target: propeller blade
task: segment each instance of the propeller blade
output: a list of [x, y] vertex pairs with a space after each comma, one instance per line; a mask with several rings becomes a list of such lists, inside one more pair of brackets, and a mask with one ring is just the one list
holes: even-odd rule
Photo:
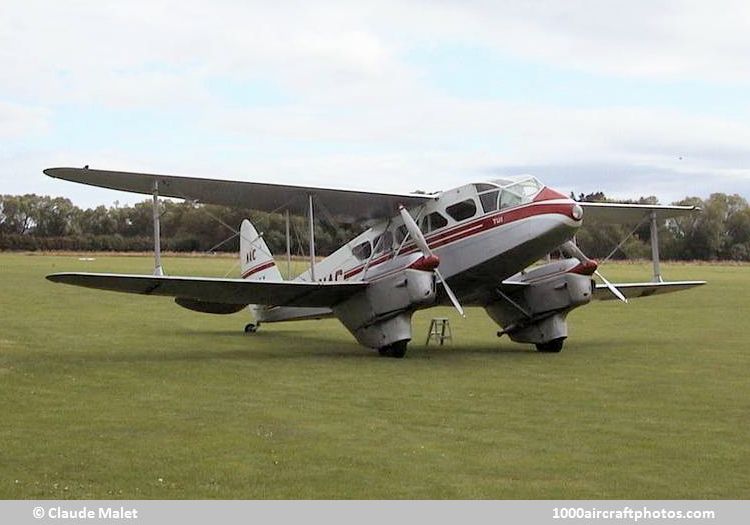
[[610, 291], [615, 296], [622, 301], [627, 304], [628, 300], [622, 293], [597, 270], [595, 270], [595, 274], [601, 279]]
[[452, 290], [437, 268], [434, 271], [437, 276], [442, 283], [452, 303], [460, 315], [465, 318], [466, 317], [463, 309], [457, 298]]
[[410, 235], [414, 240], [417, 246], [424, 255], [428, 257], [433, 256], [433, 254], [428, 245], [424, 236], [416, 223], [405, 207], [399, 205], [399, 211], [405, 225]]
[[[577, 258], [582, 262], [591, 260], [580, 250], [577, 245], [571, 241], [568, 241], [560, 247], [571, 255]], [[593, 273], [600, 278], [613, 295], [623, 302], [627, 304], [628, 302], [627, 298], [610, 282], [596, 269]]]
[[[424, 257], [435, 257], [428, 245], [426, 239], [416, 223], [405, 207], [399, 205], [399, 211], [405, 225], [409, 234], [414, 240], [417, 246], [423, 254]], [[443, 285], [449, 298], [456, 309], [462, 317], [466, 317], [463, 309], [456, 296], [437, 268], [433, 270]]]
[[568, 241], [561, 246], [563, 250], [568, 252], [568, 254], [579, 259], [582, 262], [590, 260], [580, 249], [576, 244], [571, 241]]

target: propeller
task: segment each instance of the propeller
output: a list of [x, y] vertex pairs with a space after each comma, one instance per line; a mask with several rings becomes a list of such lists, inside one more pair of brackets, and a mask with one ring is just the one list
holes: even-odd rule
[[[562, 250], [567, 252], [568, 254], [577, 258], [582, 262], [592, 261], [580, 249], [576, 244], [571, 241], [568, 241], [561, 246]], [[623, 302], [628, 304], [628, 299], [622, 294], [620, 290], [616, 287], [600, 273], [598, 270], [594, 270], [594, 274], [598, 276], [608, 288], [612, 294]]]
[[453, 305], [462, 317], [466, 317], [463, 309], [457, 298], [437, 267], [439, 263], [439, 258], [433, 253], [421, 231], [409, 212], [404, 206], [400, 205], [399, 211], [409, 235], [414, 239], [415, 243], [425, 258], [432, 259], [438, 262], [433, 269], [435, 274], [443, 285], [446, 292]]

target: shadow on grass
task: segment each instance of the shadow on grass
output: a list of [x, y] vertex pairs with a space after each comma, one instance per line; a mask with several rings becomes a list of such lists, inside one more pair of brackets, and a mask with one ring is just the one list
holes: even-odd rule
[[[319, 363], [324, 360], [374, 360], [397, 363], [403, 360], [381, 357], [376, 351], [359, 345], [346, 333], [347, 340], [342, 340], [339, 334], [282, 329], [274, 327], [249, 335], [241, 331], [193, 330], [178, 332], [171, 330], [158, 330], [151, 336], [156, 340], [170, 340], [170, 344], [152, 350], [132, 349], [128, 351], [116, 347], [102, 353], [90, 352], [83, 356], [77, 353], [54, 352], [54, 359], [70, 361], [80, 359], [102, 362], [152, 362], [233, 360], [256, 361], [306, 361]], [[500, 340], [494, 339], [480, 345], [452, 344], [442, 346], [432, 345], [426, 347], [422, 341], [413, 341], [407, 350], [406, 361], [458, 361], [464, 358], [480, 358], [498, 361], [537, 359], [553, 360], [563, 358], [570, 354], [589, 356], [605, 355], [620, 348], [607, 339], [569, 340], [561, 354], [537, 352], [532, 345], [514, 343], [506, 339]], [[649, 339], [642, 341], [629, 341], [629, 344], [645, 344]]]

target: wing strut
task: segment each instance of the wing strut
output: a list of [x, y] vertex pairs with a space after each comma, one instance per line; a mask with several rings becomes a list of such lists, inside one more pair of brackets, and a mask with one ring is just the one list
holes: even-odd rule
[[291, 251], [290, 228], [290, 219], [289, 210], [288, 207], [285, 211], [285, 226], [286, 248], [286, 257], [287, 269], [286, 278], [287, 280], [291, 279]]
[[314, 282], [316, 281], [315, 270], [315, 249], [314, 226], [313, 203], [313, 195], [308, 193], [309, 213], [309, 243], [310, 265], [310, 273], [311, 281]]
[[660, 270], [659, 248], [657, 215], [655, 211], [652, 211], [650, 215], [650, 239], [652, 255], [653, 271], [653, 282], [663, 282]]
[[153, 183], [153, 232], [154, 238], [154, 270], [153, 274], [156, 276], [163, 276], [164, 273], [161, 261], [160, 230], [160, 213], [159, 204], [158, 181], [155, 177]]

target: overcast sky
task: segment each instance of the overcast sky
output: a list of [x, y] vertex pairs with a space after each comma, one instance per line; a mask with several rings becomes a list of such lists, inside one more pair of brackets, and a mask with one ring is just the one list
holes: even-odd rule
[[128, 2], [4, 0], [0, 25], [0, 193], [65, 195], [81, 206], [140, 201], [142, 197], [45, 178], [41, 169], [53, 166], [78, 166], [246, 180], [393, 191], [437, 190], [501, 174], [533, 173], [553, 188], [579, 192], [602, 190], [615, 197], [658, 196], [662, 202], [719, 191], [750, 197], [750, 2], [576, 1], [288, 2], [162, 1]]

